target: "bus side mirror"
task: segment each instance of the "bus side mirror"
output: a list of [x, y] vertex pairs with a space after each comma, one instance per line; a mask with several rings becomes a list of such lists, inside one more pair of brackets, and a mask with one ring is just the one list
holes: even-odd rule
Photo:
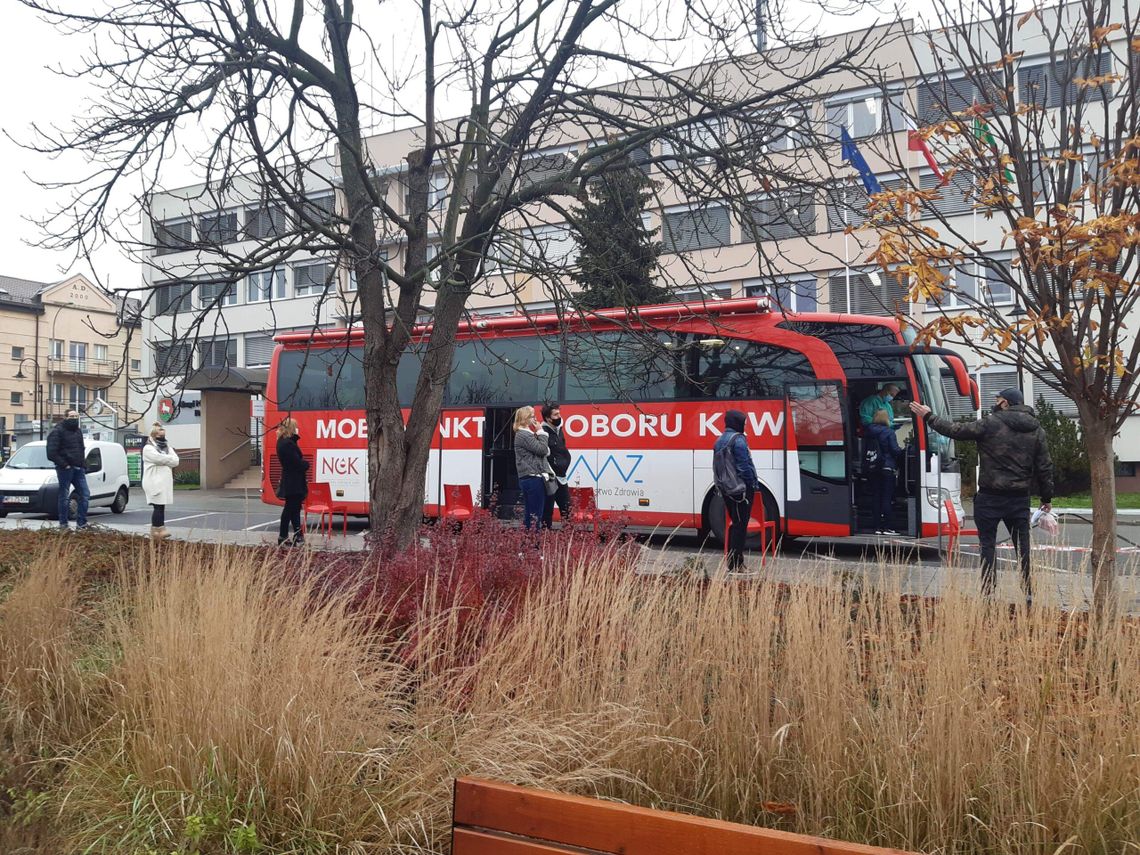
[[956, 387], [959, 395], [971, 398], [975, 411], [980, 406], [980, 394], [977, 384], [969, 376], [964, 362], [960, 356], [945, 354], [941, 356], [950, 368], [955, 380]]

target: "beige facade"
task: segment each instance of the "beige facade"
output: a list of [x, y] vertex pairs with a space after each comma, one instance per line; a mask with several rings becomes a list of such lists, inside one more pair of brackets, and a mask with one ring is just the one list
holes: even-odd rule
[[113, 440], [117, 431], [136, 426], [141, 414], [129, 411], [130, 383], [141, 374], [141, 334], [128, 306], [79, 274], [53, 284], [0, 276], [0, 326], [4, 336], [0, 350], [0, 422], [6, 440], [18, 445], [43, 437], [69, 408], [81, 410], [83, 427], [90, 435]]

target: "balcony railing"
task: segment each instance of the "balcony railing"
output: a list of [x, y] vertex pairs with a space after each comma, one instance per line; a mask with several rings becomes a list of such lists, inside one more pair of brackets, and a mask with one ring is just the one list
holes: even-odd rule
[[101, 360], [70, 358], [57, 358], [53, 357], [48, 360], [49, 370], [54, 373], [105, 377], [115, 375], [115, 364], [109, 360]]

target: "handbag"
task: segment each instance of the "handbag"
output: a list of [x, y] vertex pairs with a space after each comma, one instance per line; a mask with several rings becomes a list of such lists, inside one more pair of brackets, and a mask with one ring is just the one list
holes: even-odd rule
[[543, 474], [545, 493], [548, 496], [552, 496], [557, 493], [559, 485], [557, 479], [549, 474]]

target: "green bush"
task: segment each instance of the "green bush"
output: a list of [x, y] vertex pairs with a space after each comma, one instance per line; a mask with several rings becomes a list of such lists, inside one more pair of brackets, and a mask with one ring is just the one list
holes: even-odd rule
[[180, 485], [200, 485], [200, 472], [197, 470], [187, 470], [185, 471], [176, 471], [174, 474], [174, 483]]
[[1042, 397], [1037, 397], [1036, 408], [1038, 418], [1045, 433], [1054, 468], [1055, 494], [1059, 496], [1085, 492], [1090, 489], [1091, 481], [1089, 462], [1077, 421], [1059, 412]]

